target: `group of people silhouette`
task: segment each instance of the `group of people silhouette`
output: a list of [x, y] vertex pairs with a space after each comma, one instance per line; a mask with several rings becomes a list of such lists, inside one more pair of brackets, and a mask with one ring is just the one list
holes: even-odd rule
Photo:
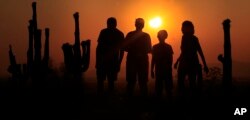
[[[165, 42], [168, 36], [167, 30], [160, 30], [157, 35], [159, 43], [152, 47], [150, 35], [147, 33], [143, 32], [144, 24], [144, 18], [137, 18], [135, 21], [135, 30], [130, 32], [126, 36], [116, 27], [117, 23], [116, 18], [110, 17], [107, 21], [107, 28], [101, 30], [98, 40], [98, 44], [96, 50], [96, 64], [97, 86], [97, 90], [99, 94], [102, 94], [104, 90], [104, 82], [107, 78], [108, 82], [108, 91], [112, 93], [115, 89], [114, 84], [117, 79], [118, 73], [120, 70], [121, 63], [125, 52], [127, 52], [126, 67], [127, 94], [130, 96], [133, 96], [137, 80], [138, 81], [141, 96], [147, 96], [148, 92], [148, 86], [147, 86], [149, 71], [149, 61], [148, 54], [152, 53], [151, 70], [151, 77], [155, 79], [155, 91], [157, 96], [162, 96], [164, 86], [167, 94], [171, 95], [173, 87], [172, 65], [173, 63], [173, 50], [170, 44]], [[183, 34], [181, 42], [181, 53], [178, 59], [174, 65], [174, 68], [178, 69], [178, 87], [180, 91], [185, 91], [185, 77], [188, 76], [190, 86], [191, 90], [195, 90], [202, 79], [202, 67], [199, 62], [198, 53], [202, 60], [205, 72], [207, 73], [208, 69], [198, 38], [194, 34], [194, 26], [191, 21], [184, 21], [182, 24], [182, 30], [181, 28]]]

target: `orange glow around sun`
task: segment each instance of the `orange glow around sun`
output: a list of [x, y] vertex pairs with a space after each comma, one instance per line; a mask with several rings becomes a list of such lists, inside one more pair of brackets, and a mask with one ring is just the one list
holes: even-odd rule
[[156, 17], [152, 19], [149, 21], [149, 23], [150, 27], [155, 28], [159, 28], [162, 24], [162, 19], [160, 17]]

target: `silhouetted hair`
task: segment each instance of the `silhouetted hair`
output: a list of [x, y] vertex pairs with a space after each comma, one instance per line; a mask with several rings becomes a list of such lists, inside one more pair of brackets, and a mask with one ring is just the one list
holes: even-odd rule
[[194, 26], [192, 22], [191, 21], [187, 21], [187, 20], [183, 22], [182, 25], [182, 33], [185, 34], [193, 35], [194, 33]]
[[160, 30], [157, 35], [157, 36], [160, 41], [164, 41], [168, 36], [168, 34], [166, 30]]
[[114, 17], [110, 17], [109, 19], [108, 17], [107, 23], [107, 27], [110, 28], [116, 28], [117, 24], [117, 22], [115, 18]]
[[137, 18], [135, 22], [135, 26], [137, 29], [141, 29], [144, 28], [144, 19], [142, 18]]

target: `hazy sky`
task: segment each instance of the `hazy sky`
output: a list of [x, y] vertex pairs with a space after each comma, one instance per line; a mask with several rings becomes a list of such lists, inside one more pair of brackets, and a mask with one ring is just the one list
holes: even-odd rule
[[[118, 28], [126, 34], [130, 31], [135, 29], [134, 24], [135, 18], [141, 17], [145, 19], [146, 23], [144, 31], [150, 33], [153, 44], [157, 43], [156, 34], [159, 29], [166, 29], [169, 34], [168, 43], [171, 44], [174, 50], [174, 60], [179, 56], [181, 36], [181, 23], [185, 20], [192, 20], [195, 26], [195, 34], [199, 39], [208, 63], [218, 63], [217, 58], [218, 54], [223, 53], [223, 36], [222, 21], [227, 18], [231, 18], [231, 35], [233, 59], [239, 61], [246, 62], [250, 62], [250, 51], [249, 53], [250, 37], [249, 23], [250, 15], [250, 0], [166, 0], [37, 0], [38, 27], [43, 30], [48, 26], [50, 29], [50, 39], [51, 57], [56, 67], [63, 62], [63, 55], [61, 47], [64, 42], [74, 43], [74, 24], [73, 13], [78, 11], [80, 15], [80, 30], [81, 40], [88, 39], [92, 39], [91, 54], [91, 63], [89, 71], [94, 71], [96, 41], [100, 30], [106, 27], [106, 19], [112, 16], [117, 18], [118, 24]], [[16, 59], [18, 63], [26, 63], [26, 55], [28, 43], [28, 22], [32, 17], [32, 12], [31, 3], [35, 0], [0, 0], [0, 22], [0, 37], [1, 41], [0, 48], [1, 61], [0, 68], [0, 75], [8, 75], [6, 70], [9, 64], [8, 51], [9, 44], [12, 44]], [[157, 15], [163, 19], [163, 25], [158, 29], [149, 28], [148, 21]], [[42, 40], [44, 41], [44, 30]], [[122, 62], [125, 63], [125, 58]]]

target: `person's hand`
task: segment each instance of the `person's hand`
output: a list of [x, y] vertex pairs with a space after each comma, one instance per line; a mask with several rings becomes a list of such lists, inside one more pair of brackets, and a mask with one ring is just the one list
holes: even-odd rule
[[204, 70], [206, 73], [207, 75], [209, 71], [209, 70], [207, 66], [204, 66]]
[[151, 70], [151, 78], [155, 79], [153, 78], [155, 78], [155, 74], [153, 70]]

